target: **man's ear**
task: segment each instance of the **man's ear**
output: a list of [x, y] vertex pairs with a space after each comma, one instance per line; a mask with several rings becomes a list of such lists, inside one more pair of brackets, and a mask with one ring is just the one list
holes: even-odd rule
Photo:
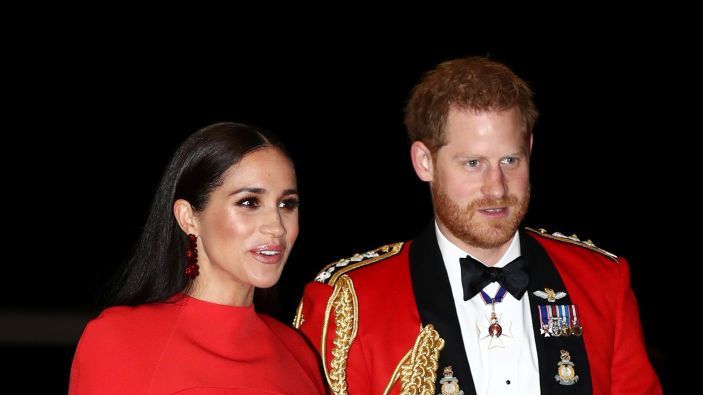
[[198, 223], [193, 209], [189, 202], [183, 199], [179, 199], [174, 202], [173, 207], [173, 211], [175, 218], [179, 225], [182, 230], [187, 234], [195, 234], [196, 236], [199, 234], [198, 229]]
[[433, 181], [433, 175], [434, 171], [433, 166], [432, 155], [430, 151], [424, 143], [420, 141], [415, 141], [411, 147], [411, 158], [414, 169], [417, 175], [422, 181], [429, 182]]

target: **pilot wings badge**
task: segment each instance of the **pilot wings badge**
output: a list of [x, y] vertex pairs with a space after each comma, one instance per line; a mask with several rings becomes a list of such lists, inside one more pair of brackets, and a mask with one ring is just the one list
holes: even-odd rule
[[549, 302], [554, 302], [559, 299], [561, 299], [567, 296], [566, 292], [555, 292], [553, 289], [549, 288], [544, 288], [544, 291], [538, 290], [534, 291], [533, 294], [538, 297], [545, 299]]

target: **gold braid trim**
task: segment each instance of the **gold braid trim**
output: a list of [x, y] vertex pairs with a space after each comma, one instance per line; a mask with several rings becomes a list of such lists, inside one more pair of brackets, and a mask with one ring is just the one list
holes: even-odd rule
[[358, 253], [351, 257], [338, 260], [327, 265], [316, 276], [315, 281], [332, 286], [334, 286], [337, 279], [347, 272], [378, 262], [397, 254], [400, 252], [404, 243], [401, 242], [382, 246], [373, 250], [368, 251], [364, 253]]
[[303, 301], [301, 298], [301, 300], [298, 307], [292, 324], [297, 329], [299, 329], [302, 325], [304, 321], [304, 318], [302, 313], [303, 305]]
[[545, 229], [541, 228], [537, 229], [526, 227], [526, 230], [547, 238], [564, 242], [586, 248], [590, 250], [594, 251], [606, 256], [612, 260], [618, 263], [618, 256], [596, 246], [590, 239], [584, 241], [579, 239], [576, 234], [572, 234], [571, 236], [567, 236], [559, 232], [555, 232], [550, 235]]
[[385, 388], [384, 395], [388, 394], [399, 377], [401, 381], [400, 395], [434, 395], [436, 375], [440, 350], [444, 348], [445, 342], [431, 324], [427, 324], [420, 332], [412, 349], [403, 357], [394, 371], [389, 382]]
[[[321, 342], [321, 353], [323, 366], [328, 384], [333, 394], [338, 395], [347, 395], [346, 371], [348, 354], [352, 343], [356, 336], [358, 325], [358, 303], [352, 280], [345, 274], [336, 281], [334, 290], [328, 302], [325, 314]], [[335, 336], [333, 341], [334, 347], [331, 351], [333, 357], [330, 363], [329, 372], [326, 361], [326, 339], [330, 314], [334, 308], [335, 324]]]
[[401, 250], [404, 243], [402, 242], [386, 245], [371, 251], [380, 255], [351, 264], [350, 264], [337, 270], [331, 277], [329, 281], [330, 284], [334, 284], [345, 273], [376, 262], [383, 260], [399, 253]]

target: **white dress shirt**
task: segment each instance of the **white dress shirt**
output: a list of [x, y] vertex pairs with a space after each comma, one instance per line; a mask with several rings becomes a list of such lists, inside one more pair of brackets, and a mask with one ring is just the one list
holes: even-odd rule
[[[495, 303], [495, 311], [502, 329], [502, 336], [495, 338], [488, 336], [489, 319], [491, 314], [491, 303], [486, 304], [479, 293], [467, 301], [463, 300], [460, 259], [470, 255], [448, 240], [435, 223], [435, 229], [439, 246], [448, 275], [466, 353], [474, 383], [478, 395], [517, 394], [540, 394], [539, 372], [529, 299], [526, 292], [519, 301], [507, 292], [501, 303]], [[495, 267], [502, 267], [521, 255], [519, 236], [517, 232], [503, 257], [496, 263]], [[496, 281], [487, 285], [483, 290], [490, 298], [494, 297], [500, 286]]]

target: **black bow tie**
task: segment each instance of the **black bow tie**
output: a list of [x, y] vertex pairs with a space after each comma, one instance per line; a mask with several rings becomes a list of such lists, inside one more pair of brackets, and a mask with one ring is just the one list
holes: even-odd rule
[[527, 260], [522, 257], [519, 257], [509, 263], [503, 268], [489, 267], [469, 256], [465, 258], [460, 258], [462, 283], [464, 294], [464, 300], [468, 300], [480, 292], [487, 285], [493, 282], [497, 282], [509, 292], [517, 300], [521, 299], [528, 286], [529, 278], [527, 271]]

